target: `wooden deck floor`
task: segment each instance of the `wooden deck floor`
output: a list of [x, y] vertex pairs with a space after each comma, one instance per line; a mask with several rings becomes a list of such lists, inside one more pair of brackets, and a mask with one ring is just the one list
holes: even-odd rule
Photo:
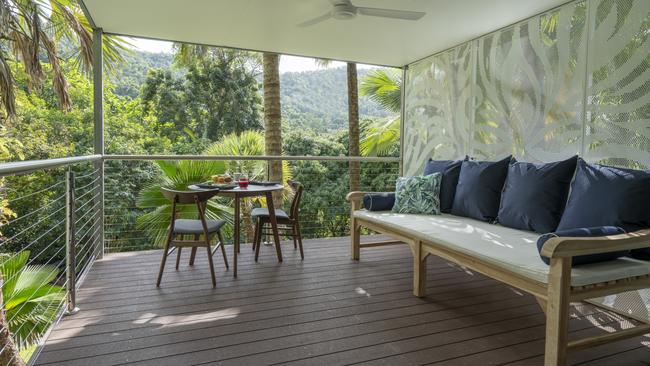
[[[79, 313], [63, 319], [53, 331], [37, 361], [38, 365], [115, 365], [126, 364], [149, 365], [261, 365], [268, 364], [337, 365], [341, 364], [391, 365], [441, 364], [446, 365], [541, 365], [544, 339], [544, 316], [534, 299], [486, 277], [462, 269], [436, 258], [429, 258], [428, 298], [418, 299], [411, 294], [411, 262], [408, 247], [396, 246], [363, 250], [360, 263], [349, 260], [348, 238], [309, 240], [305, 244], [306, 259], [303, 263], [290, 245], [284, 245], [285, 262], [277, 264], [272, 247], [262, 247], [261, 263], [254, 263], [249, 245], [243, 246], [238, 278], [234, 280], [217, 254], [217, 289], [211, 289], [206, 258], [201, 250], [194, 268], [188, 266], [186, 252], [179, 271], [174, 270], [174, 260], [169, 261], [160, 290], [154, 286], [161, 253], [157, 251], [137, 252], [110, 255], [95, 264], [78, 294]], [[571, 354], [571, 364], [590, 365], [650, 365], [650, 335]], [[574, 308], [570, 328], [573, 336], [584, 336], [630, 325], [591, 306], [578, 304]]]

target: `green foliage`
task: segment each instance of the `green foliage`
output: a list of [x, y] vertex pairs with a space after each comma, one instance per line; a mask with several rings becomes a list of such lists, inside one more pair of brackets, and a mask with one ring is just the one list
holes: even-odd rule
[[386, 122], [382, 121], [365, 121], [362, 125], [362, 135], [360, 143], [360, 147], [361, 155], [366, 156], [399, 156], [400, 124], [401, 126], [400, 118], [396, 118]]
[[8, 324], [13, 337], [19, 348], [24, 348], [39, 341], [54, 321], [65, 294], [61, 287], [51, 284], [57, 279], [58, 269], [53, 266], [45, 266], [27, 265], [30, 251], [24, 251], [14, 254], [0, 254], [0, 270], [3, 280], [2, 293], [4, 301], [3, 306]]
[[[208, 181], [211, 175], [225, 173], [225, 165], [223, 161], [207, 160], [203, 161], [191, 160], [181, 161], [155, 161], [162, 174], [160, 180], [144, 189], [140, 192], [137, 202], [139, 208], [150, 210], [137, 218], [137, 227], [146, 233], [156, 246], [162, 246], [166, 240], [167, 231], [171, 218], [171, 202], [163, 196], [160, 189], [164, 187], [176, 190], [187, 190], [187, 186], [193, 183], [198, 183]], [[219, 201], [210, 200], [206, 208], [206, 217], [210, 220], [229, 220], [232, 215], [231, 209]], [[198, 218], [198, 212], [195, 204], [177, 205], [178, 218], [194, 219]]]
[[361, 154], [364, 156], [373, 156], [384, 155], [399, 156], [400, 124], [400, 119], [397, 115], [401, 112], [401, 93], [402, 83], [401, 76], [396, 69], [374, 69], [361, 78], [360, 90], [360, 94], [376, 102], [394, 115], [388, 121], [382, 120], [367, 121], [362, 124], [362, 129], [360, 145]]
[[389, 69], [373, 69], [361, 78], [360, 91], [360, 96], [367, 96], [387, 110], [393, 113], [400, 113], [401, 107], [401, 85], [402, 83], [401, 76], [396, 69]]

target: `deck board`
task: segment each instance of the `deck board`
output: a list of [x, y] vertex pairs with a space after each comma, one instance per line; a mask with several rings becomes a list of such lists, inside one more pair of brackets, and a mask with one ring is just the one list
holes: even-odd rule
[[[302, 262], [290, 244], [283, 245], [285, 262], [278, 264], [272, 247], [262, 247], [260, 263], [255, 263], [249, 245], [242, 247], [237, 280], [224, 267], [219, 252], [215, 256], [217, 288], [212, 290], [206, 256], [199, 252], [195, 266], [187, 266], [189, 251], [185, 251], [180, 270], [174, 271], [175, 255], [168, 261], [161, 289], [155, 289], [155, 280], [161, 255], [160, 251], [150, 251], [110, 254], [93, 266], [77, 296], [80, 313], [63, 319], [51, 333], [37, 361], [38, 365], [251, 365], [276, 364], [309, 365], [410, 365], [433, 364], [456, 365], [541, 365], [543, 360], [544, 316], [534, 299], [496, 281], [430, 256], [428, 265], [427, 298], [419, 299], [412, 295], [411, 261], [409, 249], [404, 246], [381, 247], [363, 250], [361, 262], [350, 261], [347, 237], [305, 241], [306, 260]], [[650, 358], [650, 337], [645, 336], [571, 354], [571, 364], [600, 365], [647, 365]], [[587, 303], [572, 307], [571, 336], [585, 336], [604, 332], [593, 323], [616, 328], [630, 324]]]

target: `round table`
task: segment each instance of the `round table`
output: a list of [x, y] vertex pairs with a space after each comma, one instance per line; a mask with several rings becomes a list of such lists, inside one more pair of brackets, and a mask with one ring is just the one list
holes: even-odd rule
[[[218, 195], [232, 197], [234, 201], [234, 230], [233, 269], [234, 277], [237, 277], [237, 259], [240, 248], [240, 199], [243, 197], [265, 196], [269, 213], [269, 217], [271, 224], [278, 261], [282, 263], [282, 255], [275, 211], [272, 195], [273, 192], [283, 190], [284, 186], [278, 184], [266, 186], [249, 184], [247, 188], [242, 188], [238, 187], [230, 189], [220, 189]], [[196, 185], [190, 185], [187, 189], [194, 190], [204, 190]]]

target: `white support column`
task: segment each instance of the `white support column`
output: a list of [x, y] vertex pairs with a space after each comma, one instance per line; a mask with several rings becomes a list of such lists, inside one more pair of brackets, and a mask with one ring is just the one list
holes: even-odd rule
[[405, 116], [405, 103], [406, 91], [407, 77], [408, 65], [402, 68], [402, 79], [401, 90], [400, 127], [400, 153], [399, 172], [400, 176], [404, 176], [404, 146]]
[[[104, 156], [104, 119], [103, 96], [103, 32], [101, 28], [93, 28], [93, 63], [94, 127], [94, 153]], [[95, 216], [97, 228], [95, 230], [97, 237], [93, 239], [97, 244], [96, 253], [96, 258], [102, 258], [104, 253], [104, 164], [103, 158], [94, 164], [94, 168], [98, 173], [99, 177], [96, 189], [97, 200]]]

